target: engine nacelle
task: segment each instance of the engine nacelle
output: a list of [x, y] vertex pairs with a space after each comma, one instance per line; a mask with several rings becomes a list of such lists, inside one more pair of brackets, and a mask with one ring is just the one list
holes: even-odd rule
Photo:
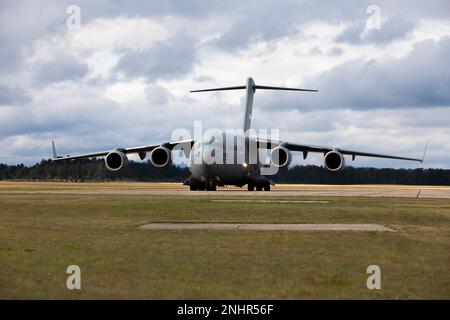
[[336, 151], [329, 151], [325, 156], [324, 161], [324, 165], [327, 170], [334, 172], [338, 171], [344, 168], [345, 166], [345, 160], [344, 156], [340, 153]]
[[126, 155], [122, 152], [117, 150], [111, 152], [106, 155], [105, 160], [105, 165], [108, 170], [113, 171], [118, 171], [124, 168], [128, 165], [128, 159]]
[[152, 151], [150, 156], [150, 160], [153, 166], [158, 167], [164, 167], [169, 166], [172, 162], [172, 158], [171, 151], [168, 149], [164, 147], [157, 147]]
[[272, 165], [278, 168], [289, 166], [292, 160], [292, 155], [290, 151], [284, 147], [280, 146], [271, 150], [270, 156], [270, 160]]

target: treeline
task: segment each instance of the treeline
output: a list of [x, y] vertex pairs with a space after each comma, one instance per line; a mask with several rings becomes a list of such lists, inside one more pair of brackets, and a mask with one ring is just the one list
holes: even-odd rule
[[56, 162], [49, 160], [42, 160], [41, 162], [30, 167], [24, 166], [23, 164], [11, 166], [0, 164], [0, 180], [18, 180], [71, 181], [113, 181], [117, 180], [173, 182], [182, 181], [190, 176], [189, 169], [172, 166], [165, 168], [157, 168], [151, 165], [149, 162], [141, 163], [130, 161], [126, 169], [118, 172], [114, 172], [107, 170], [103, 160], [87, 159], [73, 161], [64, 161]]
[[450, 170], [438, 169], [427, 169], [419, 168], [415, 169], [369, 168], [363, 168], [347, 167], [340, 171], [336, 172], [330, 172], [320, 166], [295, 166], [291, 168], [280, 170], [275, 179], [279, 183], [333, 184], [392, 184], [415, 185], [450, 185]]
[[[22, 164], [13, 166], [0, 164], [0, 180], [25, 180], [48, 181], [115, 181], [119, 180], [132, 181], [181, 182], [190, 176], [189, 169], [173, 166], [166, 168], [154, 168], [149, 162], [141, 163], [131, 161], [125, 171], [115, 172], [108, 171], [105, 167], [103, 160], [88, 160], [56, 162], [44, 160], [33, 166], [29, 167]], [[348, 167], [336, 173], [330, 172], [319, 166], [307, 165], [309, 166], [296, 166], [279, 170], [278, 174], [270, 178], [277, 183], [342, 184], [394, 184], [417, 185], [450, 185], [450, 170], [438, 169], [394, 169], [360, 168]]]

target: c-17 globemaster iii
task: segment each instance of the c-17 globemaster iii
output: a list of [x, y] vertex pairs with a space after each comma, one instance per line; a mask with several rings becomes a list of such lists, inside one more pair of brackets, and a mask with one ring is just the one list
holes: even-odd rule
[[[341, 170], [345, 167], [345, 160], [344, 156], [349, 155], [354, 161], [356, 156], [382, 158], [423, 162], [425, 151], [422, 158], [413, 158], [349, 150], [346, 149], [295, 143], [250, 135], [250, 129], [254, 94], [256, 90], [281, 90], [311, 92], [318, 92], [317, 90], [277, 87], [257, 85], [252, 78], [248, 78], [245, 86], [224, 87], [211, 89], [195, 90], [190, 92], [201, 92], [245, 89], [245, 108], [242, 134], [217, 131], [207, 139], [185, 139], [177, 141], [170, 141], [151, 145], [127, 148], [118, 148], [113, 150], [96, 152], [72, 156], [58, 156], [53, 142], [53, 161], [59, 161], [103, 157], [107, 170], [116, 171], [124, 169], [128, 162], [128, 154], [138, 154], [142, 161], [150, 152], [150, 161], [154, 167], [165, 167], [172, 164], [172, 150], [183, 150], [184, 154], [190, 159], [190, 166], [191, 176], [183, 183], [190, 186], [190, 190], [200, 190], [215, 191], [217, 186], [233, 185], [241, 187], [247, 185], [249, 191], [258, 190], [269, 191], [272, 183], [268, 176], [276, 171], [270, 169], [288, 167], [292, 159], [292, 152], [301, 152], [304, 160], [309, 153], [322, 153], [324, 157], [324, 166], [327, 170], [335, 172]], [[269, 152], [268, 161], [264, 161], [260, 151]]]

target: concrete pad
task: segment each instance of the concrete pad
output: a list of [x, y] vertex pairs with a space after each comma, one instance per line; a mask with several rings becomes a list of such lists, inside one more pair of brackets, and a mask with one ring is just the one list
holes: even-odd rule
[[138, 227], [138, 229], [157, 230], [237, 230], [239, 225], [240, 224], [205, 223], [149, 223]]
[[210, 201], [213, 202], [230, 202], [251, 203], [305, 203], [310, 204], [315, 203], [324, 204], [329, 203], [332, 201], [324, 200], [259, 200], [233, 199], [214, 199]]
[[394, 232], [395, 230], [385, 226], [377, 224], [261, 224], [257, 223], [253, 224], [225, 223], [150, 223], [138, 227], [139, 229], [152, 230], [263, 230], [272, 231], [276, 230], [305, 231], [384, 231]]

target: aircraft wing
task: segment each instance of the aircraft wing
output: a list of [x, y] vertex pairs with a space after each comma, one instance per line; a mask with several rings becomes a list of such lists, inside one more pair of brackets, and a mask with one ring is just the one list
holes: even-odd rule
[[427, 147], [426, 144], [424, 152], [422, 158], [417, 158], [405, 157], [394, 155], [390, 155], [357, 151], [338, 148], [310, 145], [299, 144], [288, 142], [265, 140], [258, 140], [258, 146], [264, 148], [272, 148], [276, 146], [282, 146], [291, 151], [296, 151], [303, 152], [303, 157], [305, 160], [309, 152], [319, 153], [323, 153], [325, 154], [331, 151], [335, 151], [339, 152], [344, 155], [348, 155], [352, 156], [352, 160], [354, 160], [356, 156], [371, 157], [391, 159], [404, 160], [422, 162], [423, 163]]
[[189, 156], [194, 140], [190, 139], [186, 140], [167, 142], [160, 144], [127, 148], [119, 148], [112, 150], [96, 152], [77, 155], [73, 155], [59, 156], [57, 155], [54, 142], [52, 140], [53, 154], [53, 160], [59, 161], [60, 160], [70, 160], [86, 158], [103, 157], [112, 151], [120, 151], [126, 154], [138, 154], [143, 161], [147, 152], [150, 152], [154, 149], [161, 146], [166, 148], [170, 150], [183, 150], [187, 158]]

